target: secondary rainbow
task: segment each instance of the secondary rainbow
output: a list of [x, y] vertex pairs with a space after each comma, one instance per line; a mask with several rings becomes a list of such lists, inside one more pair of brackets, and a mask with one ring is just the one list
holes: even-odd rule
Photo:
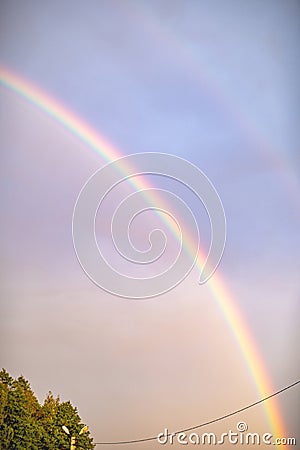
[[[0, 65], [0, 83], [11, 91], [21, 96], [50, 116], [79, 138], [93, 150], [102, 157], [105, 162], [110, 162], [125, 156], [112, 145], [106, 139], [87, 124], [79, 117], [47, 93], [7, 68]], [[254, 380], [261, 398], [265, 397], [273, 392], [272, 386], [260, 355], [246, 324], [237, 307], [232, 296], [218, 272], [208, 281], [208, 285], [217, 303], [220, 307], [242, 353]], [[265, 408], [274, 437], [283, 437], [287, 435], [283, 421], [275, 397], [265, 402]], [[138, 189], [148, 189], [152, 187], [144, 177], [135, 177], [131, 183]], [[199, 268], [203, 267], [206, 257], [200, 249], [197, 260], [197, 264]], [[171, 220], [165, 219], [172, 232], [178, 234], [178, 231]], [[131, 173], [133, 168], [123, 165], [122, 171], [125, 175]], [[193, 247], [193, 242], [189, 241], [184, 244], [187, 251]]]

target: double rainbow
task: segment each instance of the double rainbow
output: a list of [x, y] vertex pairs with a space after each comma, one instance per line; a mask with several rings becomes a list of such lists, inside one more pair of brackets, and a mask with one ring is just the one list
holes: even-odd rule
[[[125, 156], [107, 141], [104, 137], [94, 130], [79, 117], [37, 86], [22, 78], [5, 67], [0, 66], [0, 81], [3, 86], [24, 98], [58, 122], [89, 146], [93, 151], [100, 155], [105, 162], [110, 162]], [[228, 324], [244, 357], [250, 372], [256, 384], [260, 397], [263, 398], [272, 393], [272, 385], [261, 357], [247, 326], [238, 309], [232, 296], [218, 272], [208, 281], [208, 285]], [[286, 436], [285, 427], [276, 401], [273, 397], [264, 404], [268, 419], [274, 436]], [[148, 189], [152, 187], [144, 177], [135, 177], [134, 185], [138, 189]], [[197, 264], [200, 268], [204, 265], [206, 257], [200, 248], [197, 259]], [[125, 165], [121, 168], [125, 175], [131, 172], [131, 168]], [[194, 244], [191, 242], [184, 242], [188, 249]], [[179, 231], [173, 228], [174, 233]], [[171, 220], [168, 225], [172, 226]]]

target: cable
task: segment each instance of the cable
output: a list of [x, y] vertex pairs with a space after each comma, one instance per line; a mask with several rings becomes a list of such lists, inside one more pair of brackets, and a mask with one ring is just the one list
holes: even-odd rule
[[[204, 423], [188, 428], [171, 433], [167, 435], [170, 436], [170, 434], [176, 435], [180, 433], [184, 433], [199, 428], [221, 421], [227, 418], [237, 414], [251, 408], [268, 400], [271, 398], [276, 396], [290, 389], [300, 383], [300, 380], [295, 382], [268, 396], [255, 402], [244, 407], [222, 416]], [[139, 439], [135, 439], [126, 441], [106, 442], [98, 442], [93, 445], [112, 445], [131, 444], [141, 442], [152, 441], [157, 439], [157, 435], [153, 437], [143, 438]]]

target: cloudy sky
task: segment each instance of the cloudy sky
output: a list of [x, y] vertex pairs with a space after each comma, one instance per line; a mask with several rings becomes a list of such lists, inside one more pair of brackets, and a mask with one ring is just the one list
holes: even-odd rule
[[[28, 2], [5, 1], [1, 3], [0, 64], [44, 90], [79, 116], [124, 155], [149, 151], [171, 153], [194, 163], [210, 178], [222, 199], [227, 219], [227, 241], [224, 255], [216, 275], [222, 277], [236, 306], [246, 322], [275, 391], [299, 379], [299, 325], [300, 185], [299, 128], [296, 121], [299, 116], [299, 3], [277, 1], [142, 1]], [[14, 377], [24, 373], [41, 401], [49, 390], [76, 405], [84, 422], [90, 425], [95, 442], [150, 436], [164, 429], [176, 430], [209, 420], [258, 400], [260, 393], [232, 329], [208, 285], [199, 286], [197, 268], [171, 292], [147, 301], [130, 301], [106, 293], [92, 283], [78, 264], [72, 243], [71, 224], [74, 205], [82, 186], [93, 173], [104, 165], [104, 159], [76, 136], [25, 99], [1, 85], [0, 133], [1, 165], [1, 363]], [[296, 388], [279, 397], [278, 403], [289, 436], [296, 436], [299, 413]], [[268, 432], [271, 428], [263, 405], [237, 417], [247, 422], [251, 431]], [[207, 224], [194, 199], [186, 199], [181, 187], [172, 186], [173, 191], [189, 202], [207, 239]], [[222, 432], [235, 428], [238, 419], [233, 418], [206, 430]], [[136, 233], [139, 241], [150, 222], [142, 219]], [[161, 188], [161, 180], [151, 179], [151, 184]], [[107, 205], [103, 216], [108, 217], [112, 203]], [[143, 444], [144, 448], [156, 448], [153, 444]], [[126, 184], [118, 192], [128, 192]], [[107, 236], [100, 236], [105, 247]]]

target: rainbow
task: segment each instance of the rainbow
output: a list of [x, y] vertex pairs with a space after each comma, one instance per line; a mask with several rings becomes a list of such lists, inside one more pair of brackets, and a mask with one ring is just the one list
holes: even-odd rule
[[[0, 83], [8, 89], [24, 98], [58, 122], [86, 144], [106, 162], [110, 162], [120, 158], [124, 155], [74, 113], [37, 86], [24, 79], [5, 67], [0, 66]], [[222, 279], [219, 273], [215, 273], [213, 277], [208, 281], [208, 285], [229, 326], [242, 353], [256, 385], [261, 399], [272, 393], [272, 385], [259, 352], [243, 318], [240, 313], [229, 290]], [[288, 435], [275, 398], [269, 400], [264, 404], [267, 416], [274, 436], [280, 438]], [[134, 186], [139, 189], [147, 189], [151, 187], [144, 177], [135, 177]], [[204, 253], [200, 250], [197, 257], [197, 267], [203, 267], [206, 259]], [[130, 167], [126, 166], [121, 169], [126, 174], [131, 173]], [[184, 242], [187, 249], [192, 248], [193, 242]], [[168, 226], [173, 227], [172, 222], [168, 222]], [[178, 233], [176, 226], [172, 231]]]

